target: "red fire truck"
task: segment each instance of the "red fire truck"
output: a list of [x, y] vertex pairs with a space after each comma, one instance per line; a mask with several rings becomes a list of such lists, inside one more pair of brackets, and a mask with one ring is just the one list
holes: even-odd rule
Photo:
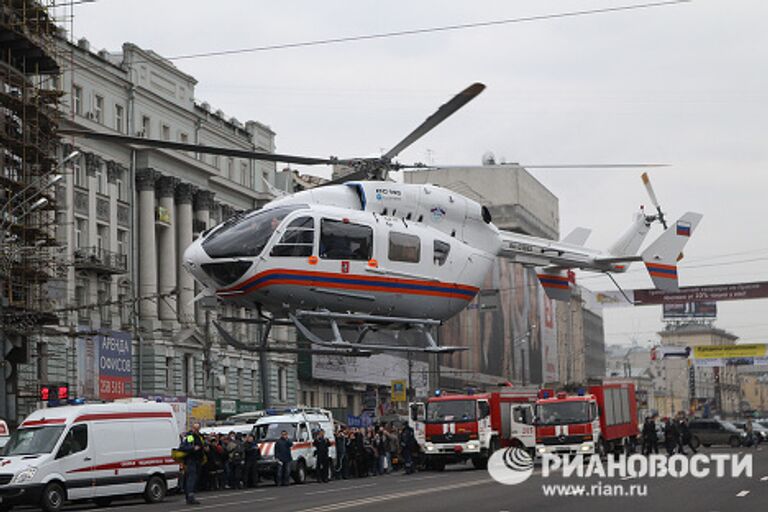
[[546, 391], [542, 391], [535, 407], [536, 429], [536, 453], [540, 456], [546, 454], [577, 454], [590, 455], [633, 450], [638, 431], [637, 416], [637, 406], [634, 385], [630, 383], [613, 383], [591, 386], [573, 395], [562, 392], [553, 395]]
[[430, 398], [424, 403], [411, 403], [410, 423], [415, 432], [429, 468], [442, 470], [447, 463], [459, 462], [470, 459], [476, 468], [485, 468], [491, 454], [501, 447], [518, 446], [528, 449], [533, 455], [535, 446], [535, 435], [533, 407], [539, 396], [539, 389], [510, 387], [483, 394], [457, 395], [442, 394]]

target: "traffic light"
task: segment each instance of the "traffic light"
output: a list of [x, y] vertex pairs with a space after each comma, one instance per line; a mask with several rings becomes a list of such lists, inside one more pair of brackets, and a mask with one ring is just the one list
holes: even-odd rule
[[69, 397], [69, 386], [65, 383], [60, 384], [45, 384], [40, 386], [40, 391], [39, 395], [40, 401], [50, 403], [66, 402]]

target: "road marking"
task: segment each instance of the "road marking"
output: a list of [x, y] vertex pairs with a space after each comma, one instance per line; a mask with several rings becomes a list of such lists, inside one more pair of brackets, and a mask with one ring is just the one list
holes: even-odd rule
[[[194, 510], [201, 510], [215, 508], [223, 508], [227, 506], [234, 505], [239, 505], [259, 502], [268, 501], [272, 501], [278, 499], [276, 495], [275, 497], [269, 497], [257, 499], [252, 499], [233, 502], [226, 502], [209, 505], [205, 505], [205, 502], [201, 505], [194, 507]], [[187, 506], [183, 508], [176, 509], [172, 512], [180, 512], [192, 510]]]
[[370, 504], [379, 503], [385, 501], [399, 499], [445, 491], [474, 486], [493, 483], [494, 481], [490, 479], [484, 479], [476, 481], [430, 488], [375, 496], [316, 507], [302, 510], [301, 512], [329, 512], [342, 509], [350, 508], [354, 508]]
[[209, 498], [215, 498], [225, 496], [239, 495], [246, 494], [265, 492], [267, 491], [267, 489], [263, 489], [243, 490], [229, 489], [234, 492], [216, 494], [212, 495], [204, 494], [204, 498], [208, 499]]
[[371, 484], [367, 484], [350, 487], [336, 488], [322, 490], [318, 491], [309, 492], [303, 493], [308, 496], [311, 495], [324, 494], [342, 491], [357, 489], [376, 486], [378, 484], [372, 483]]
[[768, 476], [764, 476], [759, 480], [764, 481], [768, 481]]
[[736, 497], [743, 497], [747, 496], [750, 492], [749, 490], [743, 490], [736, 494]]

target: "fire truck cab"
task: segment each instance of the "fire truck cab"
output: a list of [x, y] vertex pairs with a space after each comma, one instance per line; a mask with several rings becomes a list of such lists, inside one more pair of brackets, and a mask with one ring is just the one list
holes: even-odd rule
[[535, 434], [533, 407], [539, 391], [535, 389], [517, 388], [473, 395], [439, 395], [428, 399], [426, 403], [411, 403], [411, 424], [425, 457], [428, 468], [442, 470], [446, 464], [471, 460], [475, 468], [485, 468], [490, 455], [499, 448], [509, 446], [519, 446], [534, 452]]

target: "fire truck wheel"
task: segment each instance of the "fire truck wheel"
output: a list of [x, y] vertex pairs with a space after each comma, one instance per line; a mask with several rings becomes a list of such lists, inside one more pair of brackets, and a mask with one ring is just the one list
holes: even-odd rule
[[295, 483], [299, 484], [303, 484], [306, 479], [306, 467], [304, 461], [298, 461], [296, 467], [293, 477]]

